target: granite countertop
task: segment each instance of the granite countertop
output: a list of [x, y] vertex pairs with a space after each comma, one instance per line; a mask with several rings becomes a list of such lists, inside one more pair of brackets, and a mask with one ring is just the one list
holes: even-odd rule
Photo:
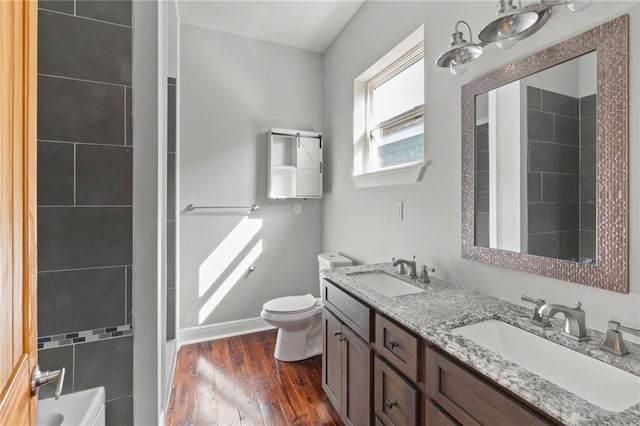
[[[497, 319], [617, 367], [640, 377], [640, 346], [626, 341], [630, 355], [619, 357], [598, 348], [605, 334], [594, 330], [589, 330], [590, 341], [577, 342], [561, 334], [564, 319], [553, 319], [554, 327], [545, 329], [540, 328], [528, 322], [533, 310], [432, 277], [431, 283], [425, 284], [398, 274], [390, 263], [354, 266], [320, 271], [326, 278], [377, 310], [398, 322], [459, 360], [493, 380], [551, 416], [569, 425], [640, 425], [640, 403], [618, 413], [605, 410], [568, 391], [467, 339], [450, 331], [455, 328], [491, 319]], [[375, 292], [357, 281], [357, 274], [382, 272], [423, 288], [425, 292], [389, 298]]]

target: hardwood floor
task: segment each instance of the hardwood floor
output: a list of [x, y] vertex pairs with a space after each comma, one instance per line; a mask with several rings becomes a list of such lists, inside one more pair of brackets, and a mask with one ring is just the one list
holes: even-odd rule
[[343, 425], [338, 416], [321, 387], [321, 357], [291, 363], [279, 362], [273, 357], [276, 335], [276, 330], [269, 331], [182, 346], [178, 354], [167, 416], [167, 426], [200, 425]]

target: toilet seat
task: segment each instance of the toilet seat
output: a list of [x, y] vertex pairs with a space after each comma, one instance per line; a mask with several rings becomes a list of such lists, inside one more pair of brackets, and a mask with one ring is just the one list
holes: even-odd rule
[[279, 314], [295, 314], [309, 311], [318, 306], [318, 300], [310, 294], [304, 295], [280, 297], [266, 302], [263, 306], [263, 310], [270, 313]]

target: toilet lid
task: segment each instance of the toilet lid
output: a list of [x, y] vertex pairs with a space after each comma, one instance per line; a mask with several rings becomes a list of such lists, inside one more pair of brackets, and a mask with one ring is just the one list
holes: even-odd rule
[[305, 294], [307, 295], [281, 297], [268, 301], [263, 306], [263, 310], [274, 313], [298, 313], [307, 311], [316, 306], [317, 299], [310, 294]]

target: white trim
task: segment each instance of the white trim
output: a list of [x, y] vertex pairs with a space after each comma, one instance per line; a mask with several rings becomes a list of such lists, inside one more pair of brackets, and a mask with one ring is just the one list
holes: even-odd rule
[[209, 324], [181, 329], [178, 332], [180, 346], [188, 344], [217, 339], [273, 329], [276, 328], [259, 317], [255, 318], [251, 318], [214, 324]]
[[356, 188], [386, 186], [415, 183], [420, 181], [426, 168], [426, 162], [422, 161], [414, 163], [406, 164], [397, 167], [385, 169], [370, 173], [366, 173], [352, 176], [353, 181]]

